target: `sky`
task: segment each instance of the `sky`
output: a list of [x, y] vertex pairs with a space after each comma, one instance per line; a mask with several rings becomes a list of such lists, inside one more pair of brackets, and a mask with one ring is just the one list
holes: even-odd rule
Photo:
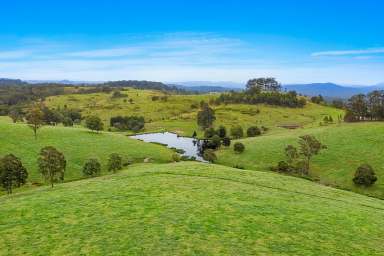
[[103, 1], [93, 0], [39, 1], [3, 0], [0, 7], [0, 77], [34, 80], [75, 80], [80, 81], [133, 80], [148, 80], [168, 82], [187, 81], [225, 81], [244, 82], [251, 78], [271, 76], [284, 83], [332, 82], [353, 85], [371, 85], [384, 82], [384, 1], [380, 0], [307, 0], [233, 1], [229, 0], [151, 1]]

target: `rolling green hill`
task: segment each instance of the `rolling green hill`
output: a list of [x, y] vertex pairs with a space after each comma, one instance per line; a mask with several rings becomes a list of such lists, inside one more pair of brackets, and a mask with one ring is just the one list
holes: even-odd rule
[[119, 153], [127, 160], [142, 162], [146, 158], [151, 158], [153, 161], [162, 163], [171, 161], [172, 151], [162, 146], [146, 143], [126, 137], [120, 134], [106, 132], [97, 134], [81, 128], [72, 128], [45, 126], [39, 130], [37, 140], [35, 140], [31, 129], [26, 124], [12, 124], [8, 118], [0, 117], [0, 156], [11, 153], [20, 158], [28, 170], [30, 182], [42, 182], [41, 176], [37, 170], [37, 160], [38, 154], [41, 148], [47, 146], [53, 146], [63, 152], [67, 160], [67, 167], [65, 177], [66, 181], [82, 178], [82, 167], [84, 163], [88, 158], [93, 157], [97, 158], [101, 161], [103, 172], [106, 172], [106, 165], [109, 154], [114, 153]]
[[61, 184], [52, 189], [47, 186], [10, 196], [0, 197], [0, 255], [202, 255], [382, 255], [384, 248], [383, 238], [384, 228], [384, 201], [353, 193], [324, 186], [304, 180], [272, 173], [240, 170], [221, 166], [187, 162], [172, 164], [139, 164], [117, 174]]
[[[312, 134], [328, 147], [313, 159], [311, 166], [311, 175], [318, 179], [321, 183], [334, 186], [377, 197], [384, 199], [384, 123], [362, 123], [348, 124], [344, 123], [339, 125], [333, 125], [315, 128], [307, 129], [288, 130], [284, 132], [273, 134], [267, 134], [260, 137], [250, 138], [239, 140], [245, 144], [246, 150], [241, 154], [235, 154], [232, 148], [222, 149], [218, 154], [218, 163], [230, 166], [238, 165], [250, 170], [261, 170], [266, 171], [272, 166], [277, 164], [281, 160], [285, 160], [284, 149], [287, 145], [291, 144], [296, 145], [299, 135]], [[372, 187], [366, 188], [357, 187], [353, 184], [352, 179], [356, 168], [363, 163], [367, 163], [372, 165], [376, 171], [379, 180]]]
[[[181, 95], [167, 94], [167, 101], [152, 101], [152, 96], [162, 96], [166, 95], [158, 91], [140, 90], [125, 87], [125, 91], [121, 91], [128, 97], [112, 99], [111, 94], [102, 93], [88, 94], [75, 94], [55, 96], [47, 98], [45, 102], [49, 107], [59, 107], [78, 108], [82, 110], [83, 115], [95, 114], [101, 117], [108, 126], [110, 117], [118, 115], [140, 115], [145, 117], [146, 122], [145, 131], [168, 131], [175, 132], [181, 135], [191, 136], [195, 130], [201, 135], [202, 131], [198, 129], [196, 122], [196, 116], [199, 104], [201, 100], [208, 102], [216, 97], [216, 94], [193, 95]], [[233, 104], [214, 106], [217, 118], [215, 124], [217, 126], [222, 124], [228, 127], [239, 124], [246, 128], [253, 125], [265, 126], [271, 129], [271, 131], [280, 130], [277, 126], [283, 124], [296, 124], [308, 127], [317, 127], [326, 115], [332, 116], [335, 121], [343, 111], [329, 107], [309, 103], [303, 108], [291, 108], [262, 105]], [[128, 101], [130, 99], [134, 100], [132, 104]]]

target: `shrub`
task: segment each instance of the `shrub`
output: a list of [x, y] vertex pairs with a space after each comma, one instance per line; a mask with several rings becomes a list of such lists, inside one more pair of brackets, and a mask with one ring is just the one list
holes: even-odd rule
[[95, 176], [99, 174], [100, 174], [101, 170], [101, 166], [100, 162], [96, 159], [88, 159], [85, 163], [83, 167], [83, 172], [84, 176]]
[[221, 139], [218, 135], [214, 135], [211, 139], [212, 147], [215, 149], [219, 148], [221, 145]]
[[261, 135], [261, 129], [259, 127], [255, 126], [252, 126], [248, 128], [247, 131], [247, 136], [250, 137], [254, 137], [260, 135]]
[[366, 164], [362, 164], [364, 165], [359, 166], [356, 171], [354, 176], [353, 181], [356, 185], [360, 185], [369, 186], [373, 184], [377, 181], [377, 178], [373, 169], [370, 165]]
[[233, 126], [230, 131], [232, 137], [236, 139], [242, 138], [244, 133], [243, 130], [243, 128], [239, 125], [235, 125], [237, 126]]
[[145, 122], [144, 117], [140, 116], [115, 116], [110, 119], [110, 126], [112, 126], [120, 130], [130, 130], [136, 132], [141, 130], [144, 128]]
[[241, 153], [245, 150], [245, 146], [241, 143], [240, 142], [236, 142], [234, 145], [234, 151], [237, 153]]
[[174, 153], [172, 156], [172, 160], [175, 162], [179, 162], [181, 159], [180, 155], [178, 153]]
[[277, 166], [276, 169], [276, 171], [284, 173], [291, 173], [295, 172], [295, 168], [290, 164], [284, 161], [280, 161]]
[[222, 138], [226, 137], [226, 134], [227, 132], [225, 127], [221, 125], [218, 129], [217, 132], [216, 132], [219, 137]]
[[68, 117], [65, 117], [63, 120], [63, 125], [67, 127], [72, 127], [73, 125], [74, 124], [72, 119]]
[[216, 136], [216, 130], [215, 132], [214, 128], [209, 128], [205, 130], [204, 135], [205, 138], [210, 138], [214, 136], [215, 134]]
[[108, 171], [116, 172], [117, 170], [121, 170], [122, 168], [122, 157], [118, 154], [116, 153], [112, 153], [109, 157], [108, 162]]
[[93, 131], [99, 131], [103, 130], [103, 123], [99, 117], [97, 116], [89, 116], [86, 118], [86, 122], [85, 124], [87, 128]]
[[217, 157], [214, 151], [215, 150], [210, 149], [206, 149], [203, 154], [203, 155], [204, 160], [211, 162], [213, 162], [217, 160]]
[[224, 137], [222, 141], [222, 144], [227, 147], [230, 146], [231, 142], [230, 138], [228, 137]]

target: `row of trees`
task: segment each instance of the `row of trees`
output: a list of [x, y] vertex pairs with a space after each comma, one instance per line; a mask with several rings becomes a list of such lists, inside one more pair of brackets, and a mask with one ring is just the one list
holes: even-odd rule
[[[38, 156], [38, 170], [46, 181], [53, 187], [55, 183], [64, 181], [64, 176], [67, 164], [64, 154], [51, 145], [46, 147], [42, 148]], [[8, 194], [12, 193], [13, 188], [20, 187], [26, 183], [28, 176], [28, 172], [22, 163], [20, 159], [12, 154], [8, 154], [0, 158], [0, 185], [6, 190]], [[86, 161], [83, 168], [83, 172], [84, 176], [95, 176], [100, 174], [101, 170], [101, 164], [97, 159], [91, 158]], [[108, 172], [115, 172], [123, 168], [123, 161], [121, 156], [116, 153], [112, 153], [109, 157], [107, 167]]]
[[305, 98], [299, 97], [295, 91], [291, 91], [286, 93], [281, 91], [281, 85], [273, 78], [258, 78], [256, 79], [252, 79], [248, 81], [246, 86], [246, 90], [242, 92], [238, 92], [232, 91], [228, 93], [222, 93], [216, 100], [217, 104], [225, 103], [223, 104], [235, 103], [258, 104], [265, 104], [281, 106], [292, 107], [294, 108], [299, 107], [303, 107], [306, 103]]
[[384, 120], [384, 91], [378, 91], [376, 90], [366, 95], [362, 94], [355, 95], [349, 99], [346, 105], [346, 112], [344, 120], [348, 122], [353, 122], [371, 120], [380, 121]]

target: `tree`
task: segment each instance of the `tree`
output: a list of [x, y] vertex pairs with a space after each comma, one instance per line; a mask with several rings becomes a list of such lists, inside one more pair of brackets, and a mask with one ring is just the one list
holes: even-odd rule
[[204, 133], [204, 137], [206, 138], [210, 138], [214, 136], [215, 134], [216, 136], [216, 130], [215, 132], [214, 128], [210, 127], [212, 128], [207, 128]]
[[215, 162], [217, 159], [217, 157], [213, 149], [206, 149], [203, 154], [203, 159], [209, 162]]
[[35, 139], [37, 139], [37, 131], [43, 126], [44, 122], [44, 114], [42, 110], [42, 105], [38, 103], [35, 103], [28, 111], [26, 117], [27, 122], [29, 126], [33, 131], [34, 133]]
[[285, 154], [288, 160], [289, 165], [290, 164], [292, 164], [299, 158], [299, 154], [297, 148], [291, 145], [288, 145], [285, 149]]
[[229, 137], [224, 137], [222, 143], [224, 146], [229, 147], [231, 143], [231, 141]]
[[20, 187], [20, 186], [25, 184], [28, 176], [28, 173], [26, 169], [22, 164], [22, 163], [19, 158], [18, 158], [12, 154], [9, 154], [0, 159], [0, 182], [3, 188], [6, 190], [8, 194], [12, 194], [12, 188], [15, 187]]
[[222, 125], [220, 125], [216, 133], [217, 133], [217, 135], [221, 138], [227, 137], [226, 136], [227, 132], [225, 127]]
[[46, 180], [50, 183], [52, 188], [55, 182], [64, 180], [64, 174], [66, 167], [66, 162], [64, 154], [59, 151], [55, 148], [51, 146], [48, 146], [41, 149], [38, 159], [38, 167], [40, 172]]
[[219, 136], [215, 134], [211, 139], [212, 147], [213, 145], [214, 149], [218, 149], [221, 145], [221, 138]]
[[198, 112], [197, 117], [197, 124], [204, 129], [211, 127], [216, 118], [215, 115], [214, 110], [211, 108], [210, 108], [208, 104], [204, 103], [202, 105], [201, 111]]
[[240, 125], [236, 125], [232, 127], [231, 128], [230, 132], [232, 137], [236, 139], [242, 138], [244, 133], [243, 130], [243, 129]]
[[277, 82], [275, 78], [258, 78], [254, 79], [251, 79], [247, 82], [246, 87], [248, 93], [253, 94], [257, 94], [263, 91], [272, 92], [277, 92], [281, 90], [281, 84]]
[[19, 121], [23, 121], [24, 115], [21, 107], [17, 106], [12, 106], [9, 111], [8, 114], [8, 116], [12, 119], [13, 123], [15, 123]]
[[247, 136], [250, 137], [254, 137], [260, 135], [261, 135], [261, 129], [259, 127], [255, 126], [252, 126], [248, 128], [247, 131]]
[[113, 172], [115, 173], [117, 170], [121, 170], [122, 168], [122, 158], [119, 154], [115, 153], [111, 153], [108, 160], [108, 171]]
[[356, 185], [370, 186], [376, 182], [377, 180], [377, 178], [373, 169], [370, 165], [366, 164], [362, 164], [364, 165], [359, 166], [356, 171], [354, 176], [353, 181]]
[[308, 174], [310, 165], [310, 161], [313, 156], [318, 154], [322, 149], [328, 148], [324, 145], [313, 136], [311, 135], [305, 135], [299, 137], [299, 152], [302, 157], [303, 155], [303, 165], [304, 163], [303, 170], [304, 174]]
[[244, 144], [239, 142], [236, 142], [234, 145], [234, 150], [236, 153], [240, 153], [244, 152], [245, 148]]
[[99, 117], [97, 116], [88, 116], [86, 119], [86, 127], [91, 130], [94, 131], [98, 131], [96, 132], [103, 130], [103, 123]]
[[101, 165], [99, 161], [97, 159], [91, 158], [86, 161], [83, 167], [83, 174], [86, 176], [94, 176], [98, 175], [101, 171]]
[[63, 121], [62, 121], [64, 126], [68, 127], [72, 127], [74, 123], [72, 119], [68, 117], [64, 117]]

